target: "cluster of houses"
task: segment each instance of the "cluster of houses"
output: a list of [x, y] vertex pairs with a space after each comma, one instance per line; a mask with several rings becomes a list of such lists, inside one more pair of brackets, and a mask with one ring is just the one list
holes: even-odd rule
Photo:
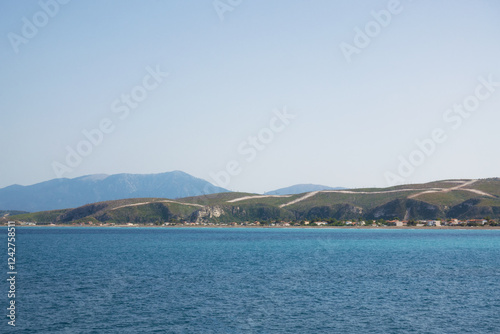
[[[299, 222], [283, 221], [276, 221], [269, 223], [262, 223], [258, 221], [234, 222], [227, 223], [221, 222], [190, 222], [186, 221], [157, 223], [138, 224], [130, 223], [125, 224], [105, 223], [95, 223], [91, 221], [84, 223], [73, 223], [73, 225], [80, 226], [153, 226], [161, 225], [164, 226], [226, 226], [273, 226], [280, 227], [303, 226], [371, 226], [375, 227], [382, 226], [393, 226], [397, 227], [412, 226], [420, 227], [431, 226], [437, 227], [444, 226], [474, 226], [497, 225], [497, 222], [485, 219], [468, 219], [466, 220], [452, 219], [446, 220], [420, 220], [416, 221], [398, 220], [383, 221], [385, 220], [373, 221], [337, 221], [333, 223], [325, 221], [303, 221]], [[18, 222], [17, 224], [21, 226], [48, 225], [56, 225], [43, 223], [39, 224], [35, 222]]]
[[485, 219], [468, 219], [466, 220], [452, 219], [446, 220], [427, 220], [409, 221], [405, 220], [375, 221], [352, 221], [348, 220], [344, 221], [340, 221], [333, 224], [326, 221], [305, 221], [299, 222], [281, 221], [277, 221], [269, 223], [262, 223], [258, 221], [248, 222], [217, 223], [197, 222], [166, 223], [162, 224], [165, 226], [174, 225], [199, 226], [279, 226], [283, 227], [296, 226], [365, 226], [393, 226], [397, 227], [412, 226], [420, 227], [431, 226], [437, 227], [444, 226], [482, 226], [490, 224], [492, 222]]
[[411, 221], [413, 222], [407, 221], [403, 221], [397, 220], [387, 221], [387, 226], [419, 226], [470, 226], [485, 225], [489, 223], [489, 221], [485, 219], [471, 219], [465, 220], [451, 219], [449, 220], [427, 220]]
[[304, 221], [300, 222], [282, 221], [277, 221], [269, 223], [262, 223], [258, 221], [250, 222], [249, 221], [243, 222], [220, 223], [206, 222], [189, 222], [185, 221], [178, 223], [163, 223], [163, 226], [173, 226], [177, 225], [194, 226], [277, 226], [281, 227], [300, 226], [371, 226], [393, 226], [397, 227], [412, 226], [420, 227], [431, 226], [439, 227], [442, 226], [482, 226], [490, 224], [492, 222], [485, 219], [470, 219], [466, 220], [452, 219], [446, 220], [427, 220], [409, 221], [405, 220], [377, 221], [352, 221], [348, 220], [344, 221], [340, 221], [333, 224], [326, 221]]

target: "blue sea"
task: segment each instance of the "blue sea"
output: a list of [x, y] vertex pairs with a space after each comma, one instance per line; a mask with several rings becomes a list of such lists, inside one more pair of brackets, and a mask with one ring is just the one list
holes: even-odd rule
[[[121, 228], [17, 227], [16, 327], [8, 326], [6, 316], [0, 325], [0, 332], [41, 333], [500, 333], [500, 230], [455, 230], [224, 228]], [[8, 286], [5, 279], [1, 286], [4, 315], [6, 315]], [[8, 229], [2, 228], [0, 238], [6, 255]], [[4, 277], [8, 277], [7, 258], [4, 254]]]

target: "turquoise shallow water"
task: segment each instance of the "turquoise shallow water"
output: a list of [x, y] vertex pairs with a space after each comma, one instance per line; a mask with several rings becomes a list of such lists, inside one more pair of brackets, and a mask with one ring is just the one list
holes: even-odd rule
[[[25, 333], [500, 333], [500, 230], [392, 230], [306, 229], [180, 228], [53, 228], [17, 228], [17, 325], [15, 331]], [[2, 286], [3, 304], [7, 306], [7, 283]], [[0, 330], [10, 330], [5, 319]], [[2, 234], [6, 244], [6, 229], [2, 229]]]

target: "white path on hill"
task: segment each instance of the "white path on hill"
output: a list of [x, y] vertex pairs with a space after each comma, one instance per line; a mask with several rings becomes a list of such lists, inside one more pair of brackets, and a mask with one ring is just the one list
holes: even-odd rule
[[[370, 192], [362, 191], [340, 190], [333, 190], [317, 191], [308, 193], [302, 197], [280, 206], [282, 208], [291, 205], [295, 204], [309, 198], [314, 196], [319, 193], [331, 193], [352, 194], [379, 194], [390, 193], [401, 192], [414, 191], [417, 189], [398, 189], [396, 190], [378, 191]], [[441, 189], [439, 188], [431, 188], [434, 189]]]
[[281, 208], [297, 203], [302, 201], [306, 199], [314, 196], [320, 192], [321, 191], [316, 191], [308, 193], [307, 194], [303, 196], [288, 203], [280, 205], [280, 209]]
[[253, 196], [247, 196], [227, 201], [227, 203], [234, 203], [240, 201], [251, 199], [270, 198], [287, 198], [293, 196], [291, 195], [255, 195]]
[[132, 204], [125, 205], [119, 206], [115, 208], [111, 209], [111, 211], [116, 210], [122, 208], [128, 207], [139, 206], [145, 205], [153, 203], [171, 203], [189, 206], [204, 207], [203, 205], [188, 203], [179, 202], [171, 200], [163, 200], [159, 201], [156, 201], [144, 202]]
[[459, 190], [472, 192], [481, 195], [491, 197], [495, 197], [490, 194], [476, 189], [469, 189], [463, 188], [474, 184], [478, 180], [470, 180], [468, 181], [452, 181], [454, 182], [458, 182], [462, 183], [454, 187], [446, 188], [437, 188], [417, 189], [413, 189], [409, 188], [393, 190], [381, 191], [368, 192], [364, 191], [340, 190], [331, 190], [310, 192], [303, 196], [288, 203], [280, 205], [280, 209], [281, 208], [298, 203], [316, 195], [319, 193], [329, 193], [352, 194], [380, 194], [413, 191], [424, 190], [418, 193], [408, 196], [408, 198], [414, 198], [421, 195], [429, 193], [436, 193], [441, 192], [446, 193], [455, 190]]
[[462, 190], [472, 192], [485, 196], [491, 197], [493, 198], [496, 197], [488, 193], [475, 189], [459, 189]]
[[414, 198], [425, 194], [442, 192], [440, 193], [447, 193], [454, 190], [468, 191], [471, 192], [484, 196], [490, 197], [494, 197], [492, 195], [477, 189], [468, 189], [464, 188], [467, 187], [473, 184], [479, 180], [475, 179], [475, 180], [463, 181], [459, 181], [463, 183], [462, 184], [449, 188], [433, 189], [429, 189], [413, 195], [412, 195], [407, 198]]
[[[371, 192], [361, 191], [347, 191], [343, 190], [335, 191], [322, 191], [320, 192], [329, 193], [336, 193], [355, 194], [377, 194], [392, 193], [399, 192], [416, 191], [420, 189], [412, 189], [408, 188], [406, 189], [389, 190], [385, 191], [375, 191]], [[442, 189], [444, 188], [428, 188], [431, 190], [437, 190]]]

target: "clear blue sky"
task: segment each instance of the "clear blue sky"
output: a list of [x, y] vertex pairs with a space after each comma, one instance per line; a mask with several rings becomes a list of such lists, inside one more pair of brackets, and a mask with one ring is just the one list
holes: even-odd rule
[[[41, 0], [45, 8], [37, 1], [2, 1], [0, 5], [0, 109], [0, 157], [0, 187], [16, 184], [27, 185], [58, 177], [53, 163], [67, 166], [62, 176], [70, 178], [95, 173], [157, 173], [178, 169], [217, 184], [212, 175], [233, 172], [223, 185], [230, 190], [263, 192], [298, 183], [315, 183], [343, 187], [388, 186], [387, 172], [405, 184], [451, 178], [476, 178], [500, 176], [498, 147], [500, 136], [500, 86], [479, 87], [479, 77], [500, 83], [500, 4], [497, 0], [411, 1], [308, 1], [220, 0], [218, 12], [211, 0], [197, 1], [72, 1], [54, 6], [54, 0]], [[71, 167], [65, 162], [69, 148], [76, 151], [80, 142], [87, 140], [82, 131], [96, 129], [104, 119], [108, 131], [91, 146], [92, 152]], [[434, 129], [441, 129], [446, 141], [427, 145], [429, 154], [422, 157], [415, 141], [431, 138]], [[135, 88], [136, 97], [143, 99], [125, 118], [123, 94], [130, 95]], [[296, 116], [285, 124], [275, 120], [275, 110], [284, 110]], [[158, 68], [169, 75], [158, 84], [147, 73]], [[472, 111], [466, 117], [448, 108], [466, 103]], [[410, 172], [398, 172], [402, 159], [415, 159]], [[371, 34], [369, 45], [361, 36], [356, 39], [356, 27]], [[345, 45], [357, 46], [357, 53], [345, 54]], [[383, 11], [377, 23], [372, 13]], [[151, 90], [141, 88], [145, 79]], [[249, 136], [257, 136], [257, 143], [252, 143]], [[478, 89], [481, 100], [473, 96]]]

